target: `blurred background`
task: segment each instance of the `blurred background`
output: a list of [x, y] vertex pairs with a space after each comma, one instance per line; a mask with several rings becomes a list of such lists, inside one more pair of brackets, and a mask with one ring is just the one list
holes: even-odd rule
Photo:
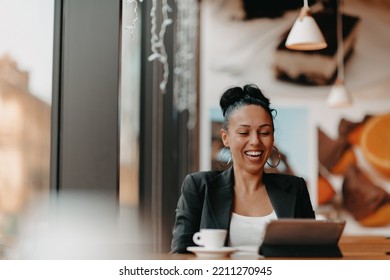
[[[188, 172], [221, 168], [218, 156], [222, 146], [219, 136], [222, 118], [218, 107], [220, 94], [229, 86], [253, 82], [262, 89], [278, 112], [276, 119], [276, 144], [282, 155], [282, 164], [268, 171], [294, 174], [305, 178], [318, 217], [347, 219], [346, 234], [388, 234], [390, 230], [390, 94], [390, 34], [390, 2], [386, 0], [309, 1], [311, 10], [329, 44], [323, 51], [290, 51], [283, 47], [286, 36], [299, 13], [304, 1], [196, 0], [121, 1], [101, 0], [0, 0], [0, 259], [100, 259], [147, 258], [149, 254], [169, 251], [176, 204], [183, 178]], [[343, 4], [343, 28], [345, 84], [353, 101], [349, 106], [333, 108], [328, 106], [327, 99], [338, 72], [337, 56], [336, 11]]]

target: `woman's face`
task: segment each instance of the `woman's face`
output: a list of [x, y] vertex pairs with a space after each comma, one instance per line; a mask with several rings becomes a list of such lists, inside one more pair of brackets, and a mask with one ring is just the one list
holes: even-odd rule
[[252, 174], [258, 174], [263, 172], [265, 164], [271, 153], [274, 142], [273, 127], [272, 117], [260, 106], [254, 105], [245, 105], [232, 112], [229, 119], [228, 130], [221, 129], [221, 136], [225, 146], [230, 148], [232, 155], [233, 163], [235, 172], [243, 171]]

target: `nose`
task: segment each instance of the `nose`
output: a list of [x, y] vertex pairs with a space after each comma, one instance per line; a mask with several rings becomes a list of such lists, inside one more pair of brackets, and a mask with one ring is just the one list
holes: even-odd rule
[[250, 143], [252, 146], [256, 146], [256, 147], [262, 144], [262, 142], [260, 138], [260, 135], [257, 133], [251, 133], [250, 142]]

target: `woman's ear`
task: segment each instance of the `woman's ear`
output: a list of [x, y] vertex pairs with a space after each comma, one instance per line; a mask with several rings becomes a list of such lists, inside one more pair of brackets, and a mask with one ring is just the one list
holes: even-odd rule
[[223, 143], [225, 147], [229, 147], [228, 137], [227, 132], [226, 130], [222, 128], [220, 131], [221, 138]]

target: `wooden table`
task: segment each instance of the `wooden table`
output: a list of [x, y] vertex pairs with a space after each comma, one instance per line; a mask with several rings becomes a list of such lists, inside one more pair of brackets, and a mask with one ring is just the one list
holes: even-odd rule
[[[343, 257], [336, 259], [357, 260], [390, 260], [390, 237], [378, 236], [355, 236], [350, 235], [346, 236], [342, 236], [339, 242], [339, 247], [342, 251]], [[150, 257], [153, 259], [180, 260], [190, 260], [199, 259], [193, 254], [158, 254]], [[265, 258], [261, 256], [258, 256], [257, 259], [272, 259], [270, 258]], [[234, 255], [227, 259], [236, 259]], [[239, 257], [238, 259], [245, 259], [245, 257]], [[253, 259], [253, 257], [248, 257], [248, 259]], [[317, 259], [324, 259], [322, 258], [314, 258]]]
[[342, 236], [339, 243], [339, 246], [343, 254], [343, 259], [390, 259], [390, 237], [378, 236]]

